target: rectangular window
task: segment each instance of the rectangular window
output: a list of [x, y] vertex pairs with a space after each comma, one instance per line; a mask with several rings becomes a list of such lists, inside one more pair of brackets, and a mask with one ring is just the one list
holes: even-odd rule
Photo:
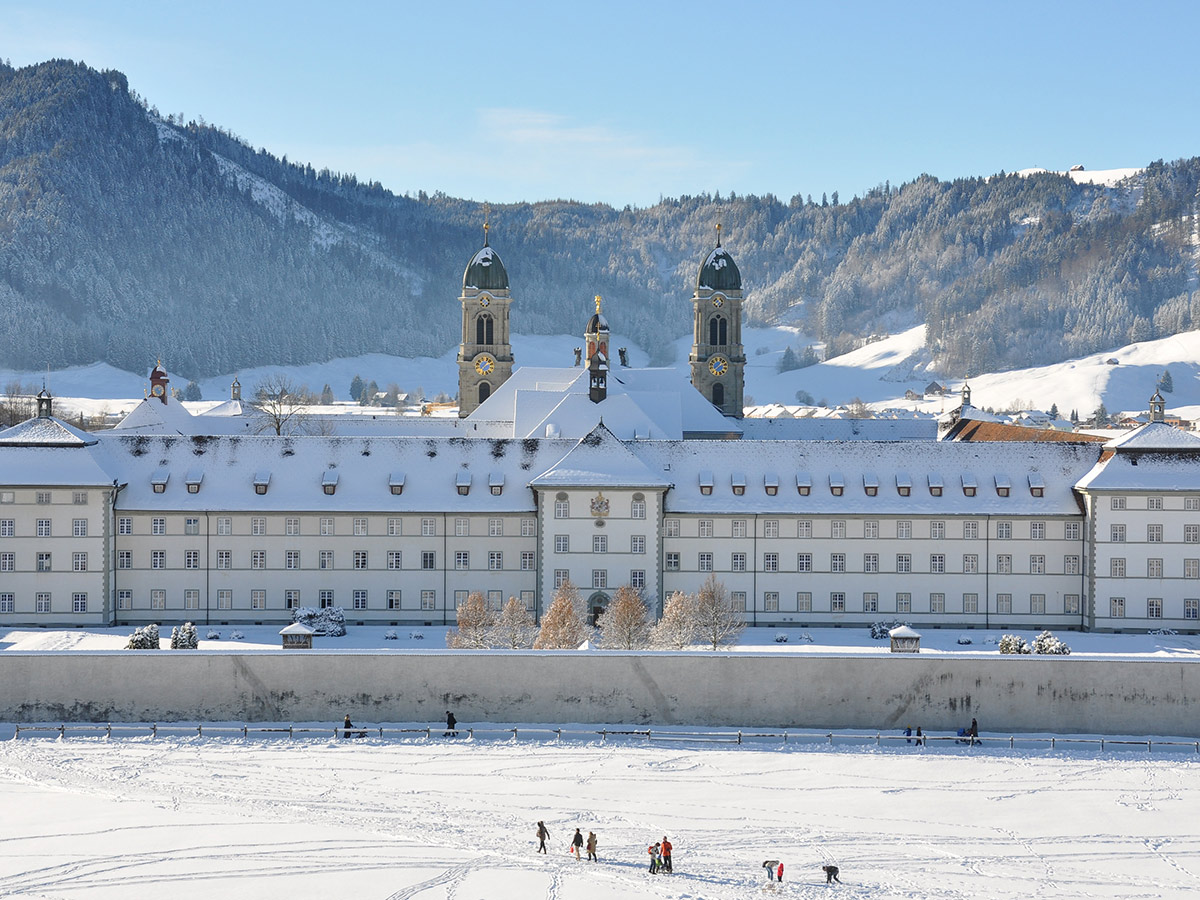
[[1149, 524], [1147, 527], [1147, 541], [1150, 542], [1159, 543], [1163, 542], [1163, 524]]
[[73, 524], [72, 533], [74, 537], [86, 537], [88, 534], [88, 519], [74, 519]]
[[488, 569], [492, 571], [498, 571], [503, 570], [503, 553], [500, 551], [488, 551]]
[[403, 568], [402, 561], [402, 551], [387, 551], [387, 568], [390, 570], [400, 570]]
[[151, 552], [151, 569], [165, 569], [165, 551], [159, 550], [155, 550]]
[[1147, 560], [1147, 577], [1152, 578], [1163, 578], [1163, 560], [1158, 558], [1151, 558]]
[[607, 553], [607, 535], [593, 535], [593, 553]]
[[647, 507], [644, 499], [634, 498], [631, 504], [631, 519], [645, 519]]
[[319, 602], [320, 608], [332, 608], [335, 604], [335, 595], [333, 590], [326, 589], [318, 591]]
[[52, 527], [50, 519], [37, 519], [36, 521], [35, 532], [37, 537], [48, 537], [52, 536]]
[[936, 592], [929, 595], [930, 614], [945, 614], [945, 597], [944, 593]]
[[469, 519], [462, 517], [454, 519], [454, 530], [455, 536], [469, 536]]
[[1064, 594], [1064, 614], [1078, 615], [1080, 611], [1080, 594]]
[[1080, 556], [1073, 554], [1064, 555], [1064, 573], [1068, 575], [1076, 575], [1081, 574], [1080, 569]]
[[1186, 598], [1184, 601], [1184, 619], [1196, 620], [1200, 614], [1200, 599], [1194, 598]]
[[218, 517], [217, 522], [217, 536], [228, 536], [232, 535], [232, 519], [229, 517]]
[[387, 518], [387, 536], [401, 536], [402, 532], [402, 519], [395, 517]]
[[164, 589], [153, 589], [151, 592], [151, 600], [150, 604], [152, 610], [165, 610], [166, 592]]
[[1125, 615], [1125, 599], [1122, 597], [1110, 597], [1110, 617], [1117, 618], [1123, 618]]
[[896, 612], [903, 614], [911, 613], [911, 594], [907, 592], [896, 593]]
[[834, 573], [844, 573], [846, 570], [846, 555], [843, 553], [832, 553], [830, 557], [830, 571]]
[[554, 586], [556, 590], [561, 587], [569, 581], [569, 570], [565, 569], [554, 569]]
[[151, 535], [161, 536], [166, 534], [166, 519], [163, 517], [156, 517], [152, 519]]
[[1110, 577], [1117, 578], [1124, 578], [1126, 575], [1126, 560], [1123, 558], [1112, 558], [1110, 561]]
[[488, 535], [492, 537], [503, 536], [503, 519], [499, 518], [488, 518]]
[[432, 590], [421, 590], [421, 609], [424, 611], [431, 611], [436, 609], [436, 592]]
[[1044, 615], [1046, 611], [1046, 600], [1044, 594], [1030, 594], [1030, 613], [1033, 615]]
[[1147, 498], [1147, 510], [1163, 510], [1163, 501], [1161, 497], [1156, 497], [1152, 496]]
[[845, 611], [845, 592], [831, 592], [830, 597], [830, 608], [832, 613], [841, 613]]
[[87, 594], [84, 592], [75, 592], [72, 596], [72, 611], [75, 613], [87, 613]]
[[457, 570], [468, 570], [470, 567], [469, 561], [470, 557], [469, 551], [456, 551], [454, 558], [454, 568]]
[[285, 535], [290, 536], [298, 536], [300, 533], [300, 519], [297, 517], [289, 517], [285, 519]]
[[997, 522], [997, 539], [1004, 540], [1012, 539], [1012, 523], [1008, 521]]
[[1112, 524], [1110, 527], [1110, 542], [1126, 542], [1126, 526], [1123, 524]]
[[607, 588], [607, 570], [601, 569], [594, 569], [592, 572], [592, 588]]
[[300, 568], [300, 551], [296, 550], [287, 550], [285, 556], [285, 568], [294, 570]]
[[565, 553], [569, 552], [569, 535], [561, 534], [563, 535], [555, 535], [554, 540], [555, 553]]
[[666, 519], [664, 522], [664, 531], [666, 537], [680, 537], [680, 519]]
[[645, 588], [646, 582], [646, 574], [644, 570], [631, 570], [630, 577], [630, 586], [637, 590], [641, 590]]
[[366, 610], [368, 607], [368, 594], [367, 590], [361, 589], [354, 589], [352, 595], [352, 599], [353, 609], [358, 610]]
[[878, 539], [879, 535], [879, 522], [876, 520], [868, 520], [864, 522], [864, 538], [869, 539]]
[[1066, 522], [1064, 528], [1064, 538], [1067, 540], [1072, 540], [1076, 541], [1080, 539], [1081, 531], [1081, 523], [1077, 522]]
[[[220, 589], [218, 592], [218, 609], [225, 610], [232, 609], [232, 590], [226, 589]], [[197, 608], [198, 606], [198, 596], [197, 598]]]
[[1200, 511], [1200, 498], [1194, 497], [1189, 497], [1184, 499], [1184, 509], [1188, 511]]
[[[746, 572], [746, 562], [747, 558], [745, 553], [731, 553], [731, 563], [730, 567], [732, 572]], [[776, 565], [777, 567], [777, 558]]]
[[436, 536], [436, 524], [434, 518], [421, 518], [421, 536]]
[[300, 590], [291, 589], [284, 592], [285, 608], [290, 610], [300, 608]]
[[0, 503], [5, 504], [10, 504], [15, 502], [15, 492], [11, 491], [0, 491]]
[[764, 538], [779, 538], [779, 521], [774, 519], [764, 520]]
[[844, 539], [846, 536], [846, 521], [836, 520], [831, 523], [831, 536], [835, 539]]
[[631, 538], [631, 553], [638, 554], [644, 554], [646, 550], [646, 539], [644, 535], [633, 535]]
[[15, 519], [0, 519], [0, 537], [8, 538], [15, 536]]
[[399, 590], [388, 590], [387, 595], [387, 608], [390, 610], [398, 610], [402, 609], [402, 592]]
[[569, 518], [570, 514], [569, 507], [569, 500], [564, 496], [556, 499], [554, 510], [554, 518], [561, 519]]
[[698, 554], [698, 570], [702, 572], [713, 572], [713, 554], [710, 552], [702, 552]]
[[1030, 574], [1037, 575], [1045, 574], [1045, 555], [1030, 555]]
[[700, 538], [709, 538], [713, 537], [714, 529], [714, 525], [713, 520], [703, 519], [698, 521], [698, 533]]
[[88, 556], [87, 552], [74, 552], [72, 555], [72, 570], [76, 572], [84, 572], [88, 570]]
[[1126, 501], [1124, 497], [1119, 497], [1115, 496], [1111, 498], [1111, 509], [1116, 510], [1122, 510], [1126, 509]]
[[978, 593], [963, 593], [963, 614], [978, 614]]
[[800, 539], [810, 539], [812, 536], [812, 520], [798, 520], [797, 525], [797, 537]]
[[811, 592], [797, 592], [797, 611], [803, 613], [811, 613], [812, 607]]
[[1163, 602], [1161, 598], [1147, 598], [1147, 617], [1153, 619], [1161, 619], [1163, 615]]
[[1035, 521], [1030, 523], [1030, 540], [1044, 540], [1046, 533], [1046, 523], [1042, 521]]
[[353, 521], [353, 532], [354, 536], [368, 536], [368, 519], [365, 517], [356, 517]]
[[185, 569], [199, 569], [200, 555], [198, 550], [187, 550], [185, 553]]
[[863, 571], [866, 573], [877, 573], [879, 570], [879, 557], [877, 553], [866, 553], [863, 558]]
[[251, 534], [254, 536], [262, 536], [266, 534], [266, 519], [263, 517], [252, 517], [251, 524]]
[[330, 550], [321, 550], [319, 552], [318, 563], [319, 569], [325, 570], [326, 569], [334, 569], [334, 551]]
[[11, 552], [0, 553], [0, 572], [15, 572], [15, 553]]
[[979, 521], [969, 520], [963, 523], [963, 538], [970, 540], [978, 539], [979, 531]]
[[779, 612], [779, 596], [778, 592], [764, 592], [764, 610], [767, 612]]
[[232, 565], [232, 555], [230, 550], [218, 550], [216, 554], [216, 565], [217, 569], [231, 569]]
[[945, 573], [945, 554], [931, 554], [930, 559], [930, 573], [939, 574]]
[[668, 571], [679, 571], [680, 567], [680, 554], [677, 552], [666, 552], [664, 558], [664, 569]]
[[878, 613], [878, 594], [875, 592], [865, 592], [863, 595], [863, 611], [866, 613]]
[[251, 610], [265, 610], [266, 606], [266, 591], [259, 589], [251, 590]]
[[1200, 559], [1189, 558], [1184, 560], [1184, 577], [1191, 579], [1200, 578]]
[[912, 569], [911, 554], [898, 554], [896, 558], [896, 571], [899, 573], [910, 573]]
[[945, 522], [940, 520], [930, 521], [930, 538], [934, 540], [941, 540], [945, 539]]
[[733, 611], [745, 613], [747, 606], [747, 601], [746, 592], [742, 591], [735, 591], [730, 593], [730, 603]]
[[75, 505], [86, 505], [88, 501], [88, 495], [86, 491], [75, 491], [72, 495], [72, 503]]
[[[747, 521], [743, 519], [737, 519], [732, 521], [732, 537], [737, 538], [744, 538], [747, 534]], [[778, 527], [778, 523], [776, 523], [776, 528]]]
[[521, 521], [521, 530], [520, 532], [522, 537], [532, 537], [536, 535], [536, 521], [533, 519], [523, 518]]
[[912, 535], [912, 525], [911, 521], [903, 520], [897, 521], [897, 539], [911, 539]]
[[122, 589], [117, 592], [117, 605], [119, 610], [128, 610], [132, 609], [132, 590]]
[[799, 553], [797, 556], [797, 571], [801, 573], [807, 573], [812, 572], [812, 553]]
[[52, 497], [50, 492], [46, 491], [36, 491], [35, 500], [38, 505], [49, 505], [52, 501]]
[[319, 531], [321, 536], [331, 536], [335, 534], [335, 520], [331, 517], [321, 517], [319, 523]]
[[465, 604], [469, 597], [469, 592], [466, 590], [456, 590], [454, 593], [454, 608], [459, 609], [464, 604]]
[[1011, 615], [1012, 611], [1012, 595], [1007, 593], [997, 594], [997, 613], [1001, 615]]
[[996, 569], [997, 574], [1011, 574], [1012, 570], [1012, 556], [1009, 554], [997, 554]]
[[521, 551], [520, 558], [520, 569], [523, 571], [533, 571], [535, 567], [535, 555], [534, 551]]
[[353, 568], [356, 570], [364, 570], [368, 568], [368, 552], [366, 551], [358, 550], [353, 552]]
[[1200, 543], [1200, 525], [1192, 524], [1184, 526], [1184, 543]]
[[[764, 553], [763, 560], [763, 572], [773, 573], [779, 571], [779, 558], [778, 553], [771, 552], [769, 553]], [[844, 564], [844, 553], [843, 556], [842, 554]]]
[[251, 552], [251, 568], [255, 570], [261, 570], [266, 568], [266, 555], [265, 551], [257, 550]]
[[48, 572], [52, 571], [52, 557], [50, 552], [38, 552], [36, 555], [36, 571], [41, 572]]
[[963, 572], [966, 574], [974, 574], [978, 573], [979, 567], [979, 558], [978, 554], [963, 554]]

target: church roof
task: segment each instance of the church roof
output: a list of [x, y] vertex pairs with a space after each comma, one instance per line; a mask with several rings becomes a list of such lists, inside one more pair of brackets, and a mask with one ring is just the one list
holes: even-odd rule
[[731, 255], [723, 248], [718, 246], [710, 253], [701, 266], [697, 280], [697, 288], [706, 288], [714, 290], [740, 290], [742, 286], [740, 272]]
[[0, 445], [38, 447], [82, 447], [95, 444], [98, 440], [94, 436], [78, 429], [57, 418], [51, 416], [31, 418], [0, 432]]
[[472, 257], [465, 270], [463, 280], [463, 289], [494, 290], [508, 290], [509, 284], [507, 272], [498, 254], [489, 246], [485, 245]]
[[145, 399], [131, 410], [112, 430], [127, 433], [136, 432], [154, 434], [175, 434], [190, 435], [204, 430], [179, 402], [170, 401], [164, 404], [157, 398]]
[[1105, 448], [1119, 452], [1166, 451], [1185, 451], [1200, 452], [1200, 438], [1186, 432], [1174, 426], [1159, 422], [1150, 422], [1106, 443]]
[[636, 488], [668, 488], [672, 484], [667, 478], [652, 471], [601, 422], [551, 467], [530, 481], [533, 488], [544, 489], [557, 487]]

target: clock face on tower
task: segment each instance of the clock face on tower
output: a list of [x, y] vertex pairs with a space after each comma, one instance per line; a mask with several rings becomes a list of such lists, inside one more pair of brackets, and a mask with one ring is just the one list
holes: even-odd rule
[[479, 302], [482, 307], [488, 307], [490, 303], [490, 298], [485, 295], [480, 298]]
[[161, 384], [156, 384], [151, 387], [151, 393], [153, 396], [160, 397], [165, 393], [165, 387]]
[[495, 369], [495, 360], [490, 356], [485, 354], [477, 357], [474, 364], [476, 372], [480, 375], [489, 375], [493, 373]]
[[716, 376], [721, 376], [727, 373], [728, 369], [728, 362], [723, 356], [714, 356], [709, 359], [708, 366], [710, 373]]
[[717, 296], [713, 296], [711, 301], [714, 308], [720, 309], [723, 306], [724, 298], [719, 295], [715, 295]]

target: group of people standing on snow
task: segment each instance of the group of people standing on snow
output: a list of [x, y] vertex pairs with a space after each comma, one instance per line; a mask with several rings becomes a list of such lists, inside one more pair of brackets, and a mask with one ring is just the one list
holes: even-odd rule
[[665, 835], [661, 841], [648, 846], [648, 853], [650, 857], [649, 873], [658, 874], [662, 872], [673, 873], [672, 854], [672, 845]]

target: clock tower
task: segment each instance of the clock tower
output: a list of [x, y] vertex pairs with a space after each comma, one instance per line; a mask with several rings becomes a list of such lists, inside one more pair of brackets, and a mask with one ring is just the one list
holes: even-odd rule
[[462, 339], [457, 359], [459, 370], [459, 417], [467, 416], [486, 400], [512, 373], [513, 359], [510, 342], [510, 324], [509, 317], [511, 298], [507, 273], [499, 256], [488, 244], [488, 227], [485, 223], [485, 245], [471, 258], [464, 273], [462, 294], [459, 299], [462, 309]]
[[693, 343], [689, 356], [692, 385], [726, 416], [742, 419], [743, 407], [745, 357], [741, 337], [741, 310], [743, 298], [740, 273], [733, 259], [720, 244], [720, 225], [717, 225], [717, 247], [707, 256], [700, 269], [693, 298], [694, 328]]

